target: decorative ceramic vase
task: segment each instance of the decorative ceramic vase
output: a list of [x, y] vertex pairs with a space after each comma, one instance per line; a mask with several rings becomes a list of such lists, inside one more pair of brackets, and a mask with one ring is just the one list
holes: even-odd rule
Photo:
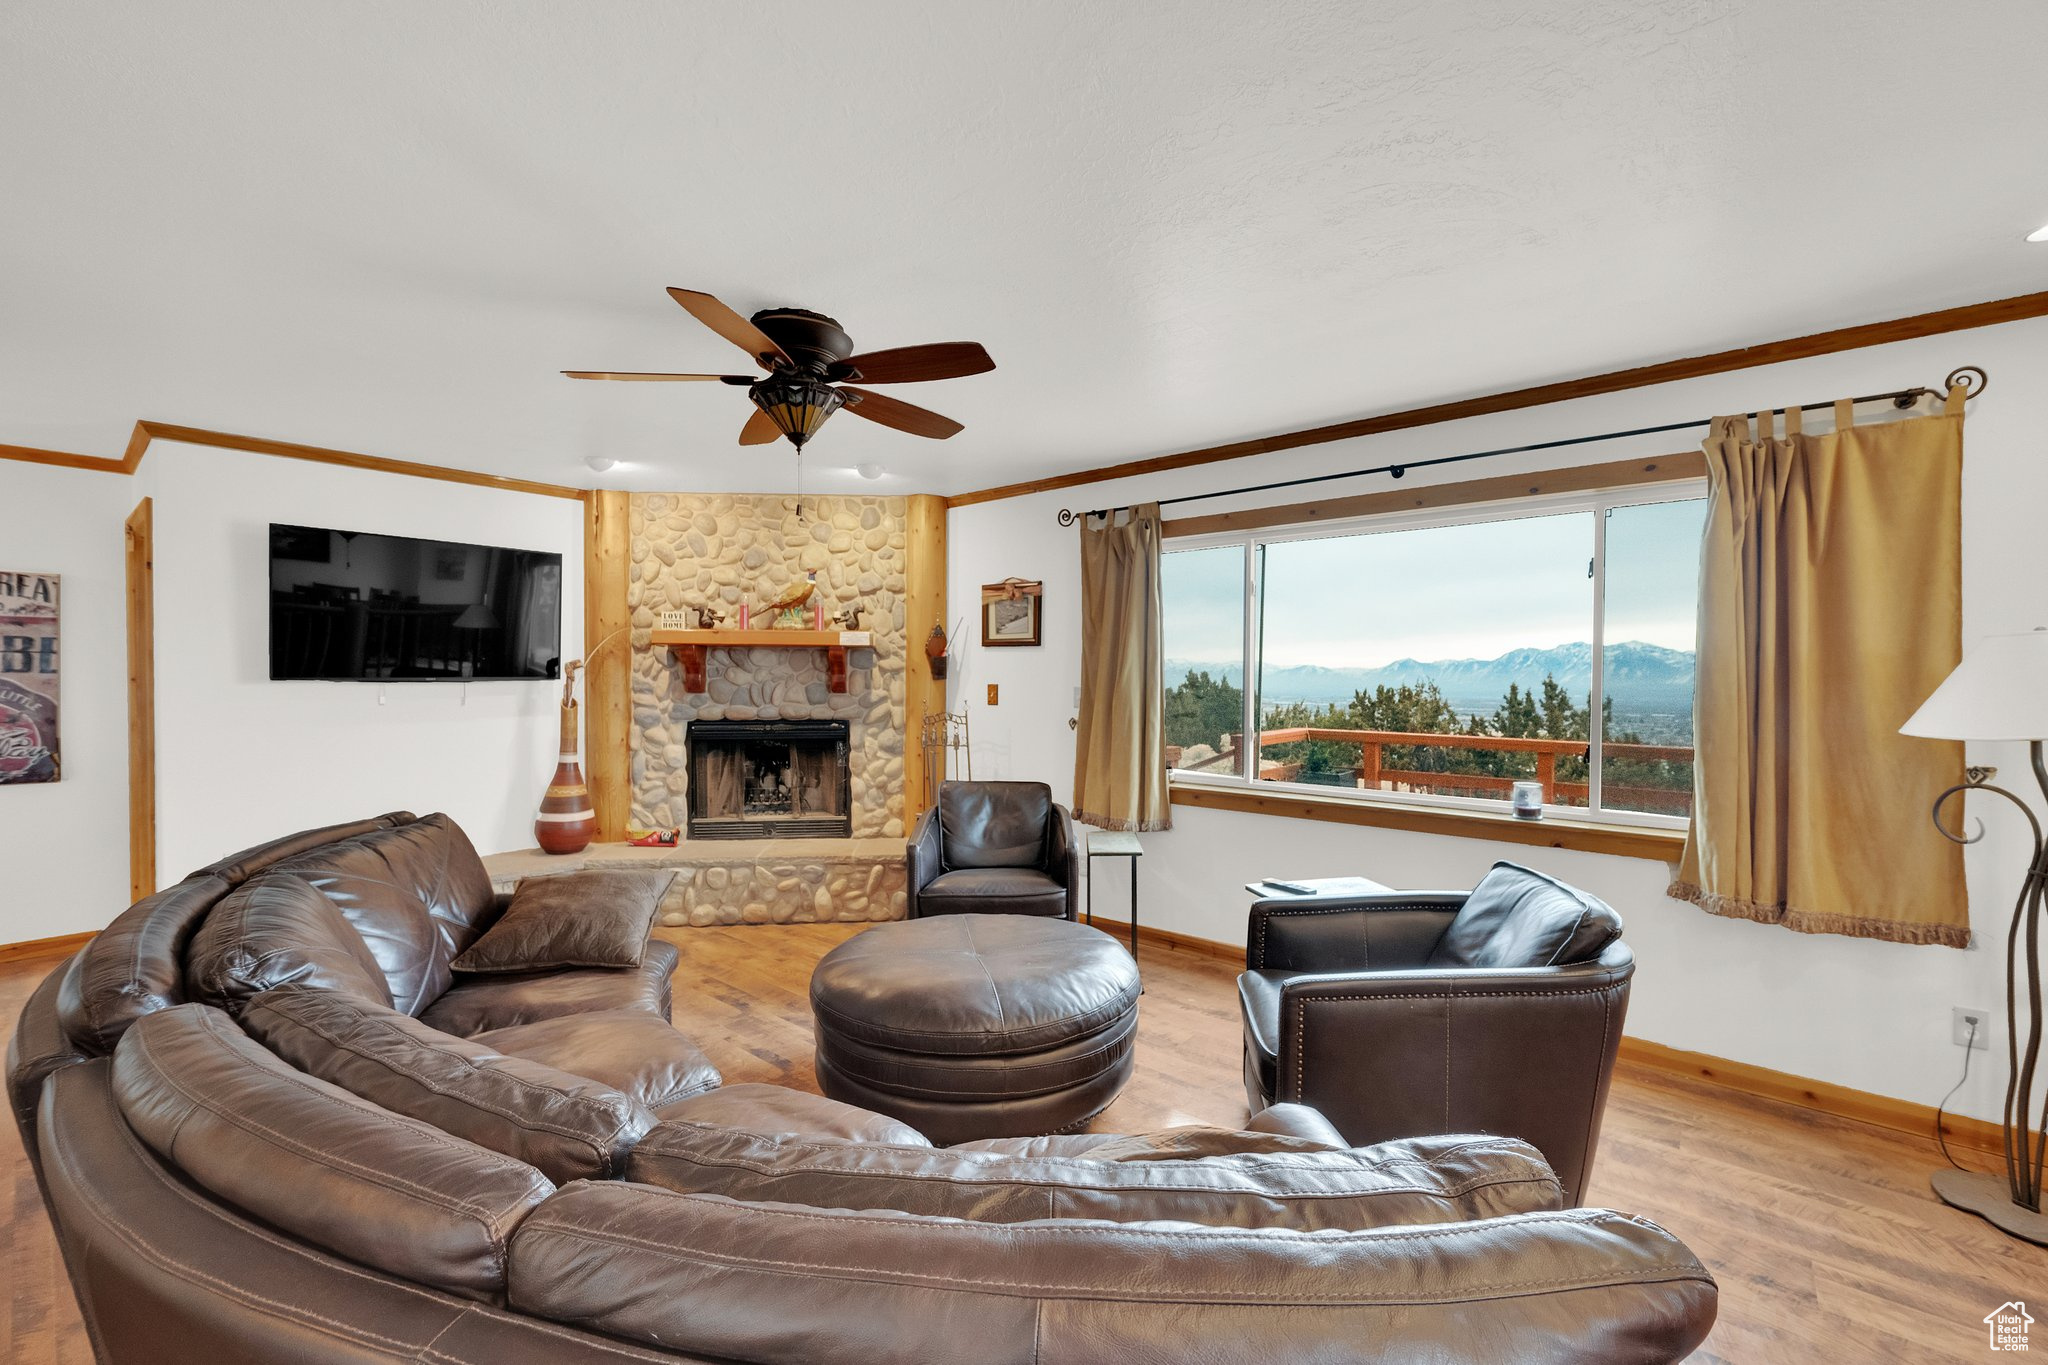
[[580, 764], [577, 702], [569, 700], [561, 706], [561, 739], [558, 765], [541, 803], [534, 827], [536, 842], [548, 854], [574, 854], [589, 846], [597, 830], [594, 809]]

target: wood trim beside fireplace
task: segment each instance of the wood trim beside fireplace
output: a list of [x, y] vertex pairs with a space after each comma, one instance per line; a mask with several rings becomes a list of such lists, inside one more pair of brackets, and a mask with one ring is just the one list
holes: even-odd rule
[[629, 736], [631, 717], [631, 640], [622, 634], [607, 647], [598, 648], [631, 624], [628, 601], [630, 495], [619, 490], [592, 491], [585, 503], [584, 630], [585, 679], [584, 734], [586, 778], [597, 822], [596, 840], [604, 842], [624, 841], [630, 817]]
[[926, 762], [921, 742], [922, 720], [926, 715], [943, 713], [948, 706], [945, 682], [933, 678], [924, 645], [934, 623], [950, 631], [953, 623], [947, 622], [947, 500], [934, 495], [910, 495], [906, 519], [906, 626], [903, 826], [907, 833], [934, 798], [926, 782]]

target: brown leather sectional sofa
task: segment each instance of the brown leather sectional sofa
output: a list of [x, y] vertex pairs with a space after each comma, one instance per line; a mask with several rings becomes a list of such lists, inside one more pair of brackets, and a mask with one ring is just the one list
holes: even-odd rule
[[639, 967], [464, 978], [448, 967], [502, 909], [469, 842], [447, 817], [397, 814], [282, 839], [206, 868], [129, 909], [33, 993], [8, 1051], [8, 1088], [96, 1351], [102, 1362], [225, 1365], [247, 1362], [904, 1362], [1674, 1360], [1697, 1346], [1714, 1320], [1715, 1284], [1682, 1244], [1649, 1222], [1604, 1210], [1566, 1209], [1556, 1176], [1529, 1145], [1509, 1139], [1449, 1135], [1350, 1149], [1314, 1110], [1281, 1104], [1244, 1130], [990, 1140], [939, 1149], [896, 1120], [779, 1086], [728, 1085], [666, 1021], [675, 947], [652, 941]]

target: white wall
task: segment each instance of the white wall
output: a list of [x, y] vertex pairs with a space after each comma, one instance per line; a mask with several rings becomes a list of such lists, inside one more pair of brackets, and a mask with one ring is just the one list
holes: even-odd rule
[[[544, 680], [448, 683], [271, 682], [268, 678], [268, 523], [278, 521], [555, 551], [564, 555], [563, 657], [578, 657], [582, 638], [582, 508], [579, 502], [223, 450], [158, 442], [148, 452], [141, 480], [155, 496], [159, 876], [166, 883], [236, 848], [299, 829], [401, 809], [449, 812], [484, 853], [531, 846], [532, 814], [556, 762], [560, 684]], [[112, 523], [118, 576], [119, 518]]]
[[[1931, 1105], [1956, 1081], [1964, 1054], [1949, 1042], [1951, 1005], [1990, 1010], [1995, 1041], [2004, 1038], [2003, 931], [2027, 856], [2017, 815], [1989, 800], [1971, 810], [1992, 828], [1967, 859], [1973, 925], [1981, 946], [1968, 951], [1796, 934], [1777, 927], [1716, 918], [1662, 895], [1670, 873], [1662, 863], [1176, 806], [1174, 830], [1143, 836], [1141, 922], [1214, 939], [1241, 943], [1248, 899], [1241, 884], [1266, 876], [1360, 874], [1402, 887], [1468, 887], [1496, 857], [1532, 862], [1594, 891], [1621, 909], [1640, 965], [1627, 1029], [1633, 1036]], [[1036, 778], [1071, 791], [1080, 635], [1077, 531], [1055, 523], [1060, 506], [1083, 509], [1744, 410], [1938, 383], [1955, 365], [1984, 365], [1992, 383], [1966, 422], [1964, 492], [1964, 639], [2047, 624], [2039, 510], [2048, 503], [2048, 403], [2039, 381], [2048, 370], [2048, 321], [2034, 320], [1215, 465], [955, 509], [949, 514], [949, 598], [971, 614], [981, 584], [1016, 575], [1046, 582], [1043, 648], [983, 650], [971, 615], [950, 680], [950, 704], [970, 711], [976, 776]], [[1404, 486], [1669, 452], [1698, 438], [1686, 432], [1409, 473]], [[1971, 1079], [1953, 1107], [1995, 1120], [2004, 1084], [2002, 1046], [1972, 1058]], [[1190, 506], [1202, 513], [1395, 487], [1385, 476]], [[2029, 782], [2023, 745], [1973, 744], [1970, 761], [1996, 764], [2017, 785]], [[1127, 913], [1123, 867], [1106, 863], [1097, 906], [1114, 917]], [[989, 682], [1002, 685], [999, 707], [984, 704]]]
[[11, 462], [0, 464], [0, 570], [60, 573], [60, 782], [0, 786], [0, 944], [58, 936], [98, 928], [128, 903], [127, 744], [123, 521], [141, 495], [132, 481], [99, 473]]

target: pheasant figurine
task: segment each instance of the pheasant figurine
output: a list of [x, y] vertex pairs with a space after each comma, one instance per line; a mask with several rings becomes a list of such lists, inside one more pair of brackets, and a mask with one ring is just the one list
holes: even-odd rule
[[766, 605], [764, 612], [779, 622], [786, 618], [797, 618], [800, 624], [799, 610], [813, 597], [816, 590], [815, 571], [807, 571], [804, 581], [792, 584], [786, 591]]

